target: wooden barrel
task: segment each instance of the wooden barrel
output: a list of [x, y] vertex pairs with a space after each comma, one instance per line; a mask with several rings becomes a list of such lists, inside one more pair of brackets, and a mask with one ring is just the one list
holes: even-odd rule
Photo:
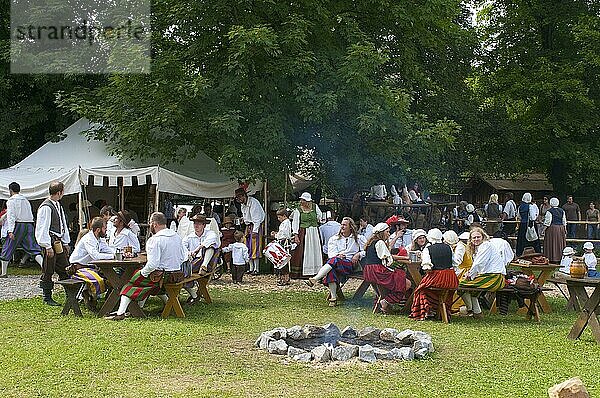
[[576, 278], [584, 278], [586, 274], [586, 269], [584, 261], [576, 259], [574, 259], [571, 264], [570, 267], [570, 273], [571, 277]]

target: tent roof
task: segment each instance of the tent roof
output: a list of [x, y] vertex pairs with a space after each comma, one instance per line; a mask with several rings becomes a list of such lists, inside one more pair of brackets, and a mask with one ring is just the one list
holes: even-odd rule
[[[48, 142], [14, 166], [0, 171], [0, 199], [9, 197], [7, 185], [16, 180], [21, 186], [21, 192], [31, 200], [47, 197], [47, 189], [50, 182], [56, 180], [62, 181], [65, 185], [65, 195], [81, 192], [81, 184], [88, 185], [89, 176], [93, 176], [94, 185], [103, 185], [104, 176], [108, 178], [110, 186], [117, 186], [117, 178], [122, 176], [125, 186], [131, 185], [133, 176], [137, 178], [138, 184], [145, 184], [148, 176], [158, 187], [159, 191], [192, 196], [215, 198], [232, 197], [234, 191], [239, 185], [236, 180], [218, 171], [216, 162], [200, 151], [195, 158], [187, 159], [181, 164], [159, 165], [151, 162], [126, 161], [110, 154], [105, 142], [87, 139], [82, 133], [99, 125], [90, 123], [87, 119], [80, 119], [61, 133], [65, 138], [58, 142]], [[259, 185], [250, 190], [261, 189]]]
[[507, 179], [486, 177], [482, 177], [481, 179], [498, 191], [553, 191], [553, 187], [544, 174], [530, 174], [514, 179]]

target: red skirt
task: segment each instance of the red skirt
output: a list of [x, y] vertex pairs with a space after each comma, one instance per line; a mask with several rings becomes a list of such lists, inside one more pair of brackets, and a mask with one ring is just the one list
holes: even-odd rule
[[[451, 289], [456, 289], [460, 283], [453, 269], [446, 269], [444, 270], [434, 270], [427, 273], [420, 282], [419, 286], [415, 289], [412, 308], [410, 317], [420, 320], [426, 318], [431, 315], [437, 310], [439, 303], [439, 296], [438, 292], [433, 291], [427, 288], [432, 287]], [[453, 294], [448, 294], [445, 300], [447, 308], [447, 313], [449, 319], [450, 317], [450, 310], [452, 306], [453, 298]]]
[[400, 269], [396, 269], [392, 271], [380, 264], [367, 264], [363, 271], [363, 276], [364, 280], [378, 286], [380, 293], [387, 302], [391, 304], [397, 304], [404, 301], [406, 290], [406, 274], [404, 270]]

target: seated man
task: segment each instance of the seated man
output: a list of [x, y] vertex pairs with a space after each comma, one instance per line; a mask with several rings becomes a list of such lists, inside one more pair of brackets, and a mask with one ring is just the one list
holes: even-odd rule
[[[194, 228], [194, 232], [186, 236], [183, 240], [183, 247], [192, 266], [190, 271], [195, 274], [209, 274], [214, 268], [218, 259], [218, 252], [220, 245], [219, 238], [215, 232], [205, 226], [211, 223], [204, 215], [198, 214], [192, 217]], [[187, 301], [188, 304], [195, 304], [199, 299], [197, 290], [193, 289], [195, 282], [191, 282], [184, 287], [190, 295]]]
[[[121, 290], [121, 299], [119, 307], [116, 314], [111, 318], [114, 320], [121, 320], [125, 318], [125, 313], [132, 300], [145, 301], [149, 295], [160, 293], [160, 283], [164, 273], [175, 272], [179, 272], [186, 256], [181, 239], [176, 232], [167, 228], [167, 221], [165, 215], [159, 212], [156, 212], [151, 215], [149, 226], [150, 230], [154, 235], [148, 239], [146, 246], [147, 258], [147, 264], [135, 273], [130, 280]], [[164, 294], [161, 298], [166, 302], [167, 298]]]
[[337, 291], [338, 285], [345, 283], [352, 271], [354, 265], [357, 264], [364, 252], [365, 240], [364, 236], [358, 234], [356, 226], [353, 220], [348, 217], [344, 217], [342, 221], [340, 232], [330, 238], [328, 244], [328, 255], [329, 259], [325, 265], [323, 265], [317, 274], [306, 282], [310, 286], [314, 286], [319, 280], [330, 289], [330, 297], [329, 302], [331, 306], [335, 306], [337, 299]]
[[86, 289], [84, 292], [84, 300], [88, 309], [95, 311], [96, 305], [97, 297], [106, 290], [104, 280], [92, 264], [88, 264], [92, 261], [110, 259], [114, 259], [114, 253], [108, 246], [102, 238], [106, 237], [107, 224], [101, 217], [95, 217], [91, 222], [90, 226], [91, 230], [78, 241], [69, 259], [71, 266], [66, 270], [70, 272], [74, 279], [78, 279], [86, 282]]

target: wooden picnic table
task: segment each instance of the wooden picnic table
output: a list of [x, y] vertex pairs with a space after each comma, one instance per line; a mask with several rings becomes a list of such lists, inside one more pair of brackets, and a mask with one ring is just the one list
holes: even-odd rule
[[[589, 325], [596, 342], [600, 344], [600, 324], [598, 321], [598, 316], [600, 301], [600, 278], [579, 278], [565, 277], [564, 279], [567, 285], [571, 297], [575, 297], [581, 309], [580, 314], [571, 329], [567, 337], [574, 340], [579, 338], [583, 332], [585, 328]], [[594, 289], [592, 295], [589, 297], [585, 287], [590, 287]]]
[[[99, 311], [98, 316], [101, 317], [107, 315], [112, 312], [120, 300], [120, 292], [122, 288], [131, 278], [137, 270], [143, 267], [146, 263], [147, 259], [145, 254], [140, 254], [136, 257], [132, 258], [125, 258], [121, 260], [102, 260], [92, 261], [91, 263], [99, 268], [112, 287], [112, 289]], [[136, 300], [130, 303], [128, 309], [132, 316], [142, 318], [146, 316]], [[115, 268], [120, 268], [124, 271], [120, 275], [115, 271]]]
[[[508, 267], [519, 269], [526, 275], [534, 277], [534, 281], [538, 283], [540, 287], [543, 287], [547, 280], [553, 276], [554, 272], [560, 268], [560, 265], [554, 264], [523, 264], [516, 262], [511, 262]], [[544, 313], [552, 313], [551, 308], [542, 291], [537, 299]], [[525, 309], [520, 310], [525, 312]]]

